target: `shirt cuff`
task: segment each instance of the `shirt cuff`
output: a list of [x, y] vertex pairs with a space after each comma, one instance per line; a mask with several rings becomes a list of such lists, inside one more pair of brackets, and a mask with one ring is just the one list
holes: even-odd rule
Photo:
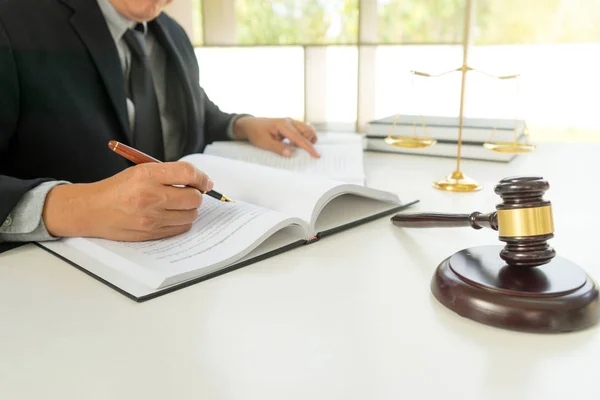
[[42, 216], [46, 197], [49, 191], [54, 187], [61, 184], [67, 184], [70, 182], [64, 181], [52, 181], [50, 182], [45, 182], [24, 194], [0, 227], [0, 242], [18, 242], [41, 241], [55, 240], [59, 239], [49, 234], [45, 226]]
[[240, 118], [245, 117], [252, 117], [252, 115], [246, 114], [236, 114], [230, 121], [227, 130], [227, 136], [232, 140], [237, 140], [234, 134], [233, 130], [235, 122]]

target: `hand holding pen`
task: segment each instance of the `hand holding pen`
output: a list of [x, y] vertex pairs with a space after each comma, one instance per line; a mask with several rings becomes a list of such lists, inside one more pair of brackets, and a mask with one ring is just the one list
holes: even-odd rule
[[[205, 193], [224, 201], [223, 197], [213, 191], [214, 184], [206, 174], [188, 163], [182, 162], [159, 163], [155, 162], [145, 162], [131, 168], [127, 168], [113, 175], [92, 183], [83, 183], [61, 184], [54, 187], [48, 192], [43, 211], [43, 219], [49, 234], [58, 237], [91, 237], [122, 241], [139, 241], [165, 238], [189, 231], [197, 218]], [[121, 143], [117, 148], [125, 149]]]
[[[148, 163], [152, 162], [156, 163], [160, 163], [162, 162], [138, 150], [113, 140], [109, 142], [109, 148], [118, 154], [126, 158], [132, 162], [136, 164]], [[231, 202], [231, 200], [218, 192], [214, 191], [212, 188], [207, 191], [203, 192], [203, 194], [206, 194], [218, 200], [227, 202]]]

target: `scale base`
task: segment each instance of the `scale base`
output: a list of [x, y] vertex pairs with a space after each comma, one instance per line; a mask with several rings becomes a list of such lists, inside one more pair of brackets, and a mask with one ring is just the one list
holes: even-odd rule
[[445, 178], [444, 178], [433, 183], [434, 188], [441, 190], [455, 192], [473, 192], [477, 191], [481, 189], [481, 185], [472, 179], [465, 176], [461, 171], [455, 171]]
[[446, 259], [439, 265], [431, 282], [431, 289], [435, 298], [446, 307], [461, 316], [481, 323], [510, 330], [540, 333], [560, 333], [585, 329], [597, 323], [600, 319], [600, 306], [598, 286], [578, 265], [558, 256], [547, 264], [536, 267], [509, 267], [498, 255], [504, 247], [500, 245], [469, 248], [458, 252]]

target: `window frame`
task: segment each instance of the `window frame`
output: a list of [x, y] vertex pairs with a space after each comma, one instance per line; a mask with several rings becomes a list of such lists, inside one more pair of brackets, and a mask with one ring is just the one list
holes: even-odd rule
[[[304, 48], [304, 121], [318, 124], [331, 122], [322, 120], [326, 114], [323, 110], [322, 90], [320, 86], [324, 78], [324, 71], [319, 74], [319, 69], [310, 70], [305, 67], [309, 61], [324, 65], [323, 47], [344, 46], [355, 46], [358, 52], [357, 60], [356, 103], [356, 120], [353, 129], [358, 132], [366, 132], [368, 122], [375, 118], [376, 90], [376, 56], [378, 47], [387, 46], [397, 46], [460, 45], [460, 42], [414, 43], [380, 43], [378, 28], [378, 0], [358, 0], [358, 36], [355, 43], [346, 43], [318, 44], [308, 43], [286, 44], [236, 44], [236, 18], [233, 0], [178, 0], [168, 7], [167, 12], [182, 24], [190, 38], [203, 38], [202, 43], [194, 43], [194, 47], [262, 47], [273, 46], [278, 47], [295, 46]], [[194, 21], [192, 10], [197, 1], [201, 1], [202, 17], [201, 32], [197, 32], [198, 28]]]

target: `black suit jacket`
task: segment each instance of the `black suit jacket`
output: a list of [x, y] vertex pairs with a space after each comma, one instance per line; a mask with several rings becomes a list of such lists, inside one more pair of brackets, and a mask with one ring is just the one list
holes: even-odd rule
[[[73, 182], [94, 182], [113, 175], [132, 165], [128, 161], [108, 149], [107, 143], [112, 139], [131, 144], [131, 138], [126, 107], [126, 86], [116, 47], [96, 0], [0, 0], [0, 225], [24, 193], [46, 180], [67, 180]], [[209, 99], [199, 84], [199, 71], [193, 48], [183, 29], [167, 15], [163, 14], [148, 25], [167, 52], [170, 88], [177, 87], [184, 102], [178, 108], [184, 121], [184, 138], [180, 156], [203, 151], [206, 144], [216, 140], [227, 140], [227, 127], [233, 115], [221, 111]]]

